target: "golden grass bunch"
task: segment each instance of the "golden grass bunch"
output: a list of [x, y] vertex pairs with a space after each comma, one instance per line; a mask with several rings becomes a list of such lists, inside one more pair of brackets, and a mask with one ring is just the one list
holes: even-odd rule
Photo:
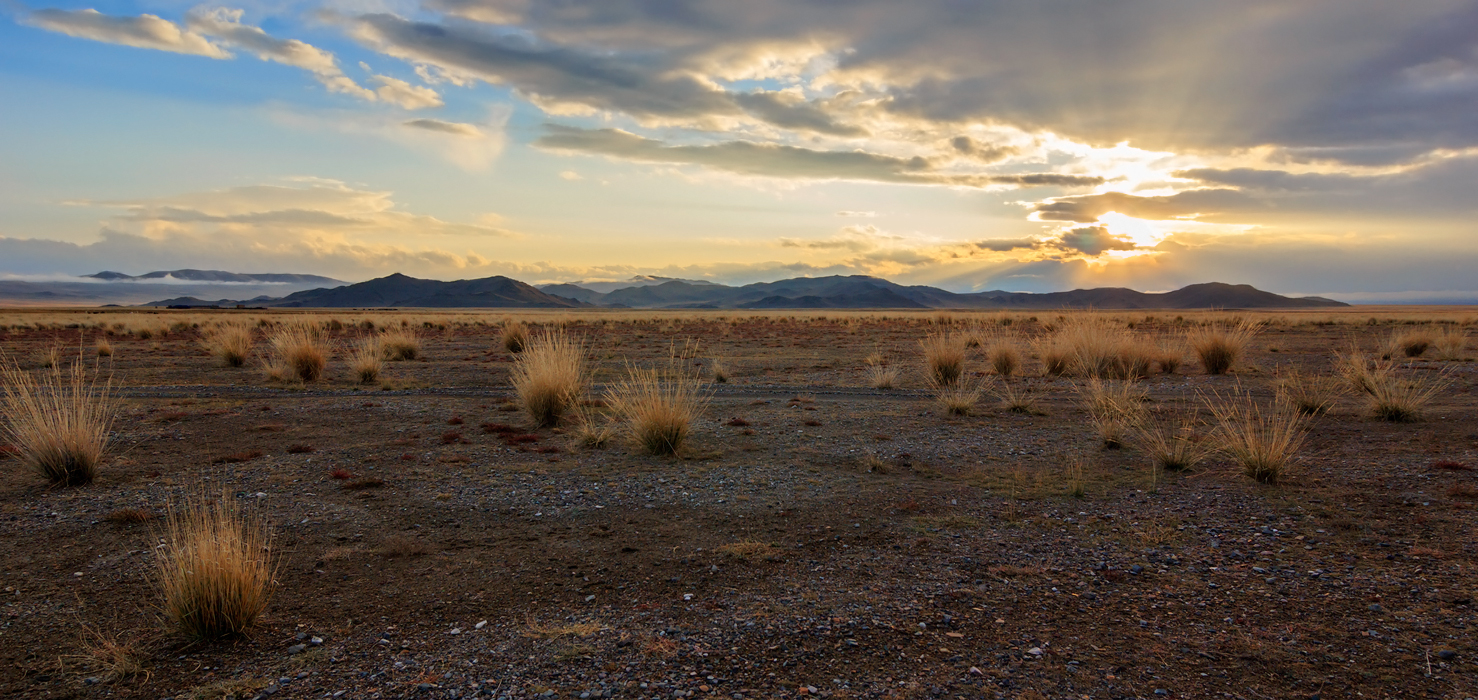
[[925, 377], [931, 386], [946, 386], [956, 383], [964, 373], [964, 369], [969, 350], [967, 337], [961, 334], [940, 333], [928, 335], [920, 344], [923, 355]]
[[385, 358], [394, 361], [402, 361], [413, 360], [420, 356], [422, 349], [422, 340], [412, 327], [403, 326], [390, 328], [383, 331], [379, 338], [380, 346]]
[[1397, 373], [1395, 364], [1387, 361], [1374, 361], [1359, 352], [1352, 351], [1346, 354], [1337, 354], [1337, 363], [1347, 383], [1365, 396], [1368, 411], [1373, 417], [1393, 422], [1412, 422], [1420, 419], [1427, 405], [1452, 382], [1444, 373], [1434, 379], [1427, 377], [1403, 376]]
[[501, 344], [507, 352], [514, 354], [523, 352], [529, 340], [529, 329], [522, 321], [510, 320], [504, 323], [501, 335]]
[[1184, 346], [1177, 342], [1162, 339], [1155, 347], [1156, 353], [1155, 361], [1162, 373], [1167, 374], [1175, 374], [1183, 362], [1185, 351]]
[[1081, 402], [1086, 410], [1105, 447], [1116, 448], [1123, 446], [1128, 432], [1143, 418], [1146, 393], [1129, 381], [1109, 381], [1091, 378], [1078, 387]]
[[273, 353], [268, 362], [267, 372], [271, 378], [285, 381], [295, 379], [305, 382], [317, 381], [322, 378], [327, 364], [328, 348], [322, 332], [317, 325], [298, 323], [281, 325], [273, 329], [267, 339]]
[[225, 367], [243, 367], [251, 353], [254, 342], [252, 327], [244, 323], [226, 322], [211, 328], [204, 333], [200, 344]]
[[1047, 374], [1056, 376], [1071, 375], [1095, 379], [1109, 379], [1132, 380], [1149, 376], [1159, 351], [1126, 330], [1112, 326], [1107, 319], [1093, 316], [1069, 318], [1054, 335], [1042, 342], [1040, 351]]
[[715, 383], [728, 383], [730, 376], [728, 368], [722, 360], [718, 358], [713, 358], [711, 365], [712, 378]]
[[584, 345], [567, 336], [562, 329], [543, 332], [529, 340], [517, 359], [511, 373], [512, 382], [520, 405], [538, 427], [556, 426], [564, 414], [575, 404], [586, 385], [587, 375]]
[[156, 584], [162, 596], [165, 616], [182, 633], [195, 639], [211, 639], [242, 634], [256, 620], [265, 608], [273, 588], [274, 565], [271, 533], [262, 519], [243, 515], [227, 493], [212, 500], [202, 495], [187, 499], [184, 504], [170, 509], [165, 532], [166, 545], [156, 550]]
[[1461, 327], [1454, 326], [1444, 328], [1434, 333], [1432, 343], [1438, 359], [1446, 361], [1456, 361], [1465, 359], [1467, 344], [1466, 334]]
[[89, 373], [79, 356], [65, 372], [57, 365], [37, 375], [24, 371], [8, 360], [0, 362], [0, 380], [3, 384], [3, 436], [17, 451], [17, 458], [53, 484], [71, 486], [84, 485], [94, 480], [109, 443], [109, 429], [116, 413], [110, 380], [100, 380], [95, 371]]
[[651, 455], [675, 455], [688, 438], [693, 423], [703, 411], [708, 399], [700, 380], [695, 374], [684, 370], [683, 365], [674, 357], [666, 367], [642, 368], [628, 367], [626, 377], [611, 388], [608, 401], [634, 444]]
[[1207, 374], [1218, 375], [1227, 373], [1245, 353], [1246, 348], [1260, 328], [1260, 324], [1248, 320], [1244, 320], [1230, 327], [1211, 324], [1195, 328], [1187, 332], [1186, 340]]
[[1216, 435], [1218, 449], [1240, 464], [1245, 475], [1260, 483], [1276, 483], [1286, 474], [1293, 458], [1304, 441], [1303, 417], [1294, 410], [1263, 410], [1247, 395], [1234, 395], [1227, 401], [1218, 396], [1208, 404], [1217, 422]]
[[1035, 397], [1029, 385], [1023, 384], [1019, 388], [1004, 380], [998, 383], [999, 388], [994, 392], [1000, 403], [1001, 408], [1009, 412], [1027, 415], [1046, 415], [1046, 413], [1037, 406]]
[[1409, 329], [1394, 331], [1380, 344], [1379, 357], [1383, 360], [1392, 360], [1404, 357], [1413, 358], [1421, 356], [1433, 345], [1434, 337], [1428, 329]]
[[99, 337], [95, 343], [95, 352], [100, 357], [111, 357], [114, 353], [114, 348], [110, 341], [104, 337]]
[[865, 361], [866, 368], [865, 372], [869, 385], [876, 389], [891, 389], [897, 386], [900, 376], [900, 372], [898, 368], [889, 364], [888, 358], [880, 352], [874, 352], [867, 357]]
[[349, 357], [351, 370], [360, 383], [369, 384], [377, 381], [383, 369], [384, 359], [387, 353], [383, 346], [383, 336], [377, 335], [361, 337], [354, 345]]
[[987, 354], [987, 360], [993, 370], [1001, 377], [1010, 377], [1021, 367], [1021, 354], [1015, 342], [1008, 339], [997, 339], [991, 345]]
[[[986, 387], [974, 377], [963, 376], [955, 381], [947, 384], [934, 383], [935, 400], [948, 415], [967, 416], [973, 413]], [[995, 378], [989, 377], [987, 383], [993, 382]]]
[[1193, 468], [1207, 457], [1214, 448], [1197, 433], [1197, 422], [1194, 414], [1184, 413], [1173, 415], [1146, 412], [1131, 428], [1134, 443], [1149, 456], [1155, 468], [1164, 471], [1183, 471]]
[[1295, 368], [1285, 371], [1277, 381], [1277, 399], [1303, 415], [1315, 416], [1327, 413], [1345, 391], [1347, 383], [1335, 377], [1312, 375], [1306, 375]]

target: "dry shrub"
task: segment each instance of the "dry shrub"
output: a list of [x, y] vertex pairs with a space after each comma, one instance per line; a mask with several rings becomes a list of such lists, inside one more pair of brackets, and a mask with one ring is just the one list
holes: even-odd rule
[[1445, 374], [1435, 378], [1398, 375], [1394, 364], [1382, 362], [1368, 363], [1357, 356], [1342, 361], [1342, 368], [1351, 384], [1357, 387], [1365, 396], [1369, 412], [1376, 418], [1393, 422], [1412, 422], [1420, 419], [1425, 408], [1437, 394], [1446, 389], [1452, 382]]
[[387, 352], [383, 345], [383, 338], [379, 336], [367, 336], [358, 340], [354, 346], [349, 358], [351, 369], [355, 377], [363, 384], [370, 384], [377, 381], [383, 369], [384, 358]]
[[1087, 378], [1133, 380], [1148, 376], [1158, 355], [1158, 350], [1149, 346], [1124, 329], [1112, 327], [1106, 319], [1093, 316], [1069, 318], [1060, 330], [1043, 343], [1043, 362], [1049, 374], [1060, 376], [1068, 374]]
[[1220, 375], [1229, 371], [1243, 355], [1247, 346], [1258, 331], [1260, 324], [1244, 320], [1235, 326], [1224, 327], [1213, 324], [1197, 328], [1188, 332], [1185, 338], [1207, 374]]
[[1276, 483], [1285, 475], [1292, 459], [1304, 440], [1303, 417], [1294, 410], [1263, 410], [1248, 396], [1234, 394], [1229, 401], [1218, 396], [1208, 404], [1217, 421], [1216, 431], [1218, 448], [1241, 465], [1244, 474], [1260, 483]]
[[1423, 355], [1433, 344], [1434, 338], [1431, 332], [1425, 329], [1413, 329], [1402, 331], [1394, 331], [1380, 346], [1379, 357], [1383, 360], [1394, 360], [1402, 357], [1413, 358]]
[[1432, 344], [1436, 351], [1438, 359], [1446, 361], [1456, 361], [1464, 359], [1467, 345], [1467, 339], [1464, 330], [1459, 327], [1442, 328], [1433, 335]]
[[150, 675], [146, 666], [150, 654], [148, 647], [158, 640], [154, 634], [141, 634], [137, 631], [119, 632], [110, 637], [97, 629], [84, 625], [82, 638], [79, 645], [82, 653], [64, 656], [60, 659], [64, 665], [76, 664], [85, 675], [97, 677], [104, 682], [112, 682], [142, 676], [147, 680]]
[[72, 486], [88, 484], [94, 479], [109, 442], [109, 429], [116, 412], [110, 380], [101, 380], [95, 371], [89, 374], [79, 357], [64, 373], [58, 365], [37, 375], [22, 370], [8, 359], [0, 362], [0, 380], [3, 384], [3, 399], [0, 403], [4, 416], [3, 436], [13, 447], [19, 460], [54, 484]]
[[1028, 415], [1046, 415], [1046, 413], [1037, 406], [1034, 396], [1029, 386], [1024, 383], [1019, 389], [1007, 381], [1001, 381], [995, 393], [1000, 402], [1000, 407], [1010, 412]]
[[251, 353], [254, 342], [252, 328], [244, 323], [226, 322], [206, 331], [201, 342], [207, 352], [218, 359], [223, 366], [232, 367], [240, 367], [244, 365]]
[[[966, 376], [948, 384], [934, 384], [935, 400], [948, 415], [967, 416], [972, 414], [986, 387], [979, 381], [972, 377]], [[990, 377], [986, 383], [992, 383], [994, 378]]]
[[956, 383], [964, 373], [964, 368], [968, 352], [966, 336], [945, 333], [928, 335], [920, 344], [923, 354], [925, 376], [930, 386], [943, 387]]
[[1157, 469], [1167, 471], [1183, 471], [1193, 468], [1208, 456], [1213, 448], [1197, 434], [1197, 421], [1192, 413], [1169, 416], [1158, 413], [1146, 414], [1131, 427], [1135, 444], [1147, 454]]
[[519, 355], [511, 374], [513, 386], [521, 406], [538, 427], [556, 426], [564, 414], [578, 399], [585, 386], [587, 376], [583, 344], [566, 336], [562, 330], [545, 331], [533, 338]]
[[727, 368], [719, 358], [713, 358], [711, 368], [714, 383], [727, 383], [729, 380], [729, 373]]
[[1158, 351], [1154, 360], [1163, 374], [1174, 374], [1182, 364], [1185, 353], [1185, 348], [1180, 343], [1161, 341], [1156, 348]]
[[866, 358], [866, 374], [869, 385], [876, 389], [891, 389], [896, 387], [899, 380], [900, 372], [898, 368], [890, 365], [886, 357], [882, 353], [875, 352]]
[[1318, 375], [1305, 375], [1296, 369], [1289, 369], [1277, 382], [1277, 399], [1303, 415], [1323, 415], [1331, 409], [1345, 389], [1345, 383], [1338, 378]]
[[617, 427], [608, 416], [592, 407], [581, 405], [576, 410], [577, 421], [572, 436], [575, 444], [586, 447], [599, 448], [606, 446], [616, 435]]
[[1072, 359], [1068, 349], [1058, 344], [1054, 338], [1050, 337], [1037, 340], [1035, 344], [1036, 351], [1042, 362], [1044, 375], [1056, 377], [1066, 376], [1071, 368]]
[[518, 354], [524, 351], [529, 339], [529, 332], [527, 327], [522, 321], [508, 321], [504, 324], [501, 336], [501, 344], [508, 353]]
[[285, 380], [295, 379], [306, 382], [316, 381], [322, 378], [327, 364], [328, 348], [321, 331], [316, 325], [302, 324], [289, 324], [277, 327], [267, 338], [273, 354], [268, 362], [267, 373], [272, 379]]
[[1002, 377], [1010, 377], [1020, 368], [1021, 364], [1020, 352], [1014, 343], [1009, 341], [998, 341], [990, 348], [987, 358], [989, 363], [996, 374]]
[[1144, 411], [1145, 392], [1128, 381], [1108, 381], [1092, 378], [1078, 387], [1081, 402], [1086, 410], [1105, 447], [1116, 448], [1123, 446], [1126, 436], [1132, 427], [1141, 421]]
[[111, 343], [105, 338], [98, 338], [95, 344], [95, 352], [100, 357], [111, 357], [114, 353], [114, 349]]
[[688, 437], [692, 425], [708, 401], [698, 376], [684, 370], [681, 362], [674, 358], [666, 366], [646, 369], [627, 367], [627, 377], [612, 387], [609, 402], [615, 413], [619, 416], [634, 444], [652, 455], [675, 455]]
[[165, 535], [168, 544], [156, 550], [156, 583], [162, 595], [165, 615], [179, 631], [192, 638], [210, 639], [241, 634], [253, 623], [265, 608], [273, 588], [274, 565], [271, 532], [262, 518], [242, 514], [229, 494], [223, 493], [212, 501], [198, 495], [169, 510]]
[[380, 344], [384, 357], [393, 361], [404, 361], [416, 359], [422, 353], [422, 346], [421, 339], [413, 329], [408, 327], [396, 327], [384, 331], [379, 337]]

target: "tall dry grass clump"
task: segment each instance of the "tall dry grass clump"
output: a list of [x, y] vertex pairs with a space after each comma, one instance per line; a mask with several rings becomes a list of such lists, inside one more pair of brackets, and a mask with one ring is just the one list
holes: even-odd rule
[[519, 355], [511, 373], [512, 383], [520, 404], [536, 426], [545, 427], [557, 425], [562, 417], [578, 399], [585, 386], [587, 377], [583, 344], [568, 337], [562, 329], [544, 332], [532, 338]]
[[1276, 483], [1286, 474], [1293, 458], [1304, 440], [1303, 417], [1294, 410], [1261, 409], [1248, 395], [1235, 395], [1229, 400], [1208, 400], [1208, 404], [1217, 422], [1216, 431], [1218, 449], [1241, 465], [1245, 475], [1260, 483]]
[[226, 322], [212, 328], [205, 332], [201, 342], [204, 349], [226, 367], [243, 367], [251, 353], [254, 342], [252, 328], [244, 323]]
[[268, 361], [267, 372], [273, 379], [286, 380], [296, 379], [307, 383], [322, 379], [327, 364], [328, 348], [322, 332], [317, 326], [301, 323], [278, 326], [267, 337], [272, 354]]
[[420, 356], [422, 349], [422, 342], [420, 336], [410, 327], [393, 327], [385, 330], [379, 337], [379, 342], [385, 358], [394, 361], [402, 361], [413, 360]]
[[896, 366], [890, 365], [887, 357], [879, 352], [874, 352], [867, 357], [865, 361], [866, 368], [865, 372], [869, 385], [876, 389], [892, 389], [897, 386], [900, 376], [900, 370]]
[[946, 384], [934, 383], [933, 387], [936, 401], [948, 415], [967, 416], [973, 413], [982, 395], [988, 386], [994, 382], [994, 377], [989, 377], [985, 383], [969, 376], [962, 376], [953, 382]]
[[1393, 362], [1374, 361], [1355, 351], [1346, 354], [1337, 354], [1337, 363], [1348, 384], [1364, 395], [1368, 410], [1373, 417], [1393, 422], [1413, 422], [1421, 419], [1426, 407], [1437, 395], [1451, 384], [1450, 378], [1443, 373], [1436, 378], [1399, 375]]
[[1213, 324], [1196, 328], [1187, 332], [1186, 340], [1207, 374], [1218, 375], [1227, 373], [1245, 353], [1246, 348], [1259, 329], [1259, 324], [1245, 320], [1233, 326], [1225, 327]]
[[1148, 455], [1156, 469], [1164, 471], [1183, 471], [1193, 468], [1209, 455], [1213, 447], [1197, 433], [1197, 422], [1194, 415], [1185, 413], [1168, 415], [1146, 413], [1132, 425], [1131, 431], [1134, 443]]
[[1315, 375], [1306, 375], [1295, 369], [1289, 369], [1277, 380], [1277, 399], [1282, 403], [1292, 408], [1302, 415], [1315, 416], [1325, 414], [1334, 406], [1340, 395], [1344, 393], [1346, 386], [1339, 378]]
[[256, 620], [265, 608], [273, 588], [273, 554], [271, 533], [263, 520], [243, 515], [228, 494], [223, 493], [213, 500], [198, 496], [170, 509], [165, 534], [166, 546], [156, 549], [156, 583], [162, 596], [165, 616], [182, 633], [195, 639], [211, 639], [242, 634]]
[[355, 344], [349, 358], [351, 370], [360, 383], [369, 384], [377, 381], [383, 369], [384, 358], [386, 354], [381, 335], [361, 337]]
[[1456, 361], [1465, 359], [1467, 346], [1467, 339], [1464, 330], [1459, 327], [1449, 327], [1437, 331], [1433, 336], [1432, 344], [1435, 349], [1438, 359], [1446, 361]]
[[38, 376], [22, 370], [8, 359], [0, 361], [0, 378], [3, 388], [4, 437], [17, 452], [17, 458], [55, 485], [76, 486], [93, 482], [109, 442], [109, 430], [116, 411], [110, 381], [100, 379], [95, 371], [89, 373], [79, 357], [65, 372], [56, 365]]
[[1094, 379], [1136, 380], [1150, 375], [1159, 351], [1126, 330], [1112, 326], [1106, 319], [1093, 316], [1080, 316], [1067, 319], [1061, 328], [1039, 346], [1046, 373], [1057, 376], [1070, 375]]
[[521, 321], [510, 320], [504, 323], [501, 335], [501, 344], [508, 353], [518, 354], [524, 351], [529, 339], [528, 327]]
[[1011, 377], [1021, 366], [1021, 355], [1014, 342], [1003, 340], [997, 340], [990, 348], [987, 355], [988, 362], [997, 375], [1007, 378]]
[[608, 399], [615, 414], [619, 416], [626, 432], [636, 446], [652, 455], [675, 455], [687, 440], [694, 422], [702, 412], [708, 401], [702, 383], [696, 374], [686, 371], [681, 363], [674, 357], [666, 367], [642, 368], [628, 367], [627, 376], [611, 388]]
[[1380, 345], [1379, 356], [1381, 360], [1389, 360], [1398, 359], [1402, 357], [1413, 358], [1421, 356], [1433, 345], [1434, 335], [1427, 329], [1394, 330]]
[[108, 339], [101, 337], [95, 341], [95, 352], [100, 357], [111, 357], [114, 353], [114, 348]]
[[969, 350], [967, 338], [963, 335], [942, 333], [931, 334], [920, 342], [923, 358], [926, 379], [931, 386], [947, 386], [956, 383], [962, 375]]
[[1080, 401], [1089, 414], [1092, 422], [1106, 448], [1117, 448], [1122, 447], [1131, 428], [1143, 419], [1146, 393], [1129, 381], [1107, 381], [1091, 378], [1078, 387]]

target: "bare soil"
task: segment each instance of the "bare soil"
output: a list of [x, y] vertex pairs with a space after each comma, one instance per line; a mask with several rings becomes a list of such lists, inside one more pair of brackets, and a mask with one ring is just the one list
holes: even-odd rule
[[[1312, 419], [1293, 473], [1276, 485], [1255, 484], [1223, 458], [1155, 479], [1141, 450], [1102, 448], [1070, 379], [1041, 378], [1035, 359], [1011, 385], [1032, 390], [1043, 415], [1008, 413], [987, 396], [975, 416], [945, 417], [922, 386], [916, 346], [931, 316], [797, 322], [779, 317], [733, 323], [700, 314], [656, 324], [573, 322], [566, 329], [586, 339], [599, 388], [631, 364], [660, 360], [688, 339], [700, 342], [696, 370], [722, 356], [731, 381], [717, 385], [689, 446], [676, 458], [647, 457], [624, 443], [582, 448], [563, 430], [533, 430], [508, 400], [511, 361], [492, 326], [426, 327], [424, 358], [387, 364], [384, 387], [353, 384], [341, 352], [324, 381], [305, 386], [270, 383], [259, 369], [216, 367], [191, 329], [143, 340], [120, 334], [104, 363], [122, 400], [112, 454], [94, 485], [54, 489], [0, 454], [0, 695], [16, 698], [788, 697], [881, 698], [1470, 698], [1478, 694], [1478, 647], [1473, 643], [1478, 483], [1478, 374], [1472, 362], [1407, 361], [1402, 372], [1453, 380], [1418, 423], [1375, 421], [1350, 394], [1328, 415]], [[171, 501], [200, 489], [238, 499], [273, 523], [280, 564], [277, 590], [263, 620], [243, 639], [195, 644], [167, 632], [149, 579], [159, 520]], [[1271, 324], [1233, 375], [1205, 376], [1192, 358], [1175, 374], [1144, 379], [1152, 403], [1210, 417], [1201, 397], [1240, 389], [1270, 403], [1278, 367], [1330, 374], [1333, 349], [1385, 336], [1391, 325], [1369, 326]], [[78, 329], [7, 330], [0, 349], [31, 366], [55, 343], [78, 347]], [[866, 387], [863, 358], [880, 349], [905, 368], [901, 389]], [[1140, 333], [1180, 333], [1172, 315], [1129, 316]], [[1083, 496], [1073, 497], [1072, 462], [1083, 464]], [[1025, 318], [1007, 330], [1038, 336], [1041, 325]], [[357, 330], [333, 333], [344, 346]]]

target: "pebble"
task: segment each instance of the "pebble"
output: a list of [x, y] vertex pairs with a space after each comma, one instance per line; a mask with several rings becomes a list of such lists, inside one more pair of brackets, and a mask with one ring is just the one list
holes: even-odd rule
[[1444, 661], [1449, 661], [1454, 659], [1457, 655], [1455, 651], [1451, 649], [1442, 649], [1437, 652], [1437, 656]]
[[303, 653], [307, 649], [307, 645], [303, 644], [296, 644], [288, 647], [287, 652], [291, 655], [295, 655]]

